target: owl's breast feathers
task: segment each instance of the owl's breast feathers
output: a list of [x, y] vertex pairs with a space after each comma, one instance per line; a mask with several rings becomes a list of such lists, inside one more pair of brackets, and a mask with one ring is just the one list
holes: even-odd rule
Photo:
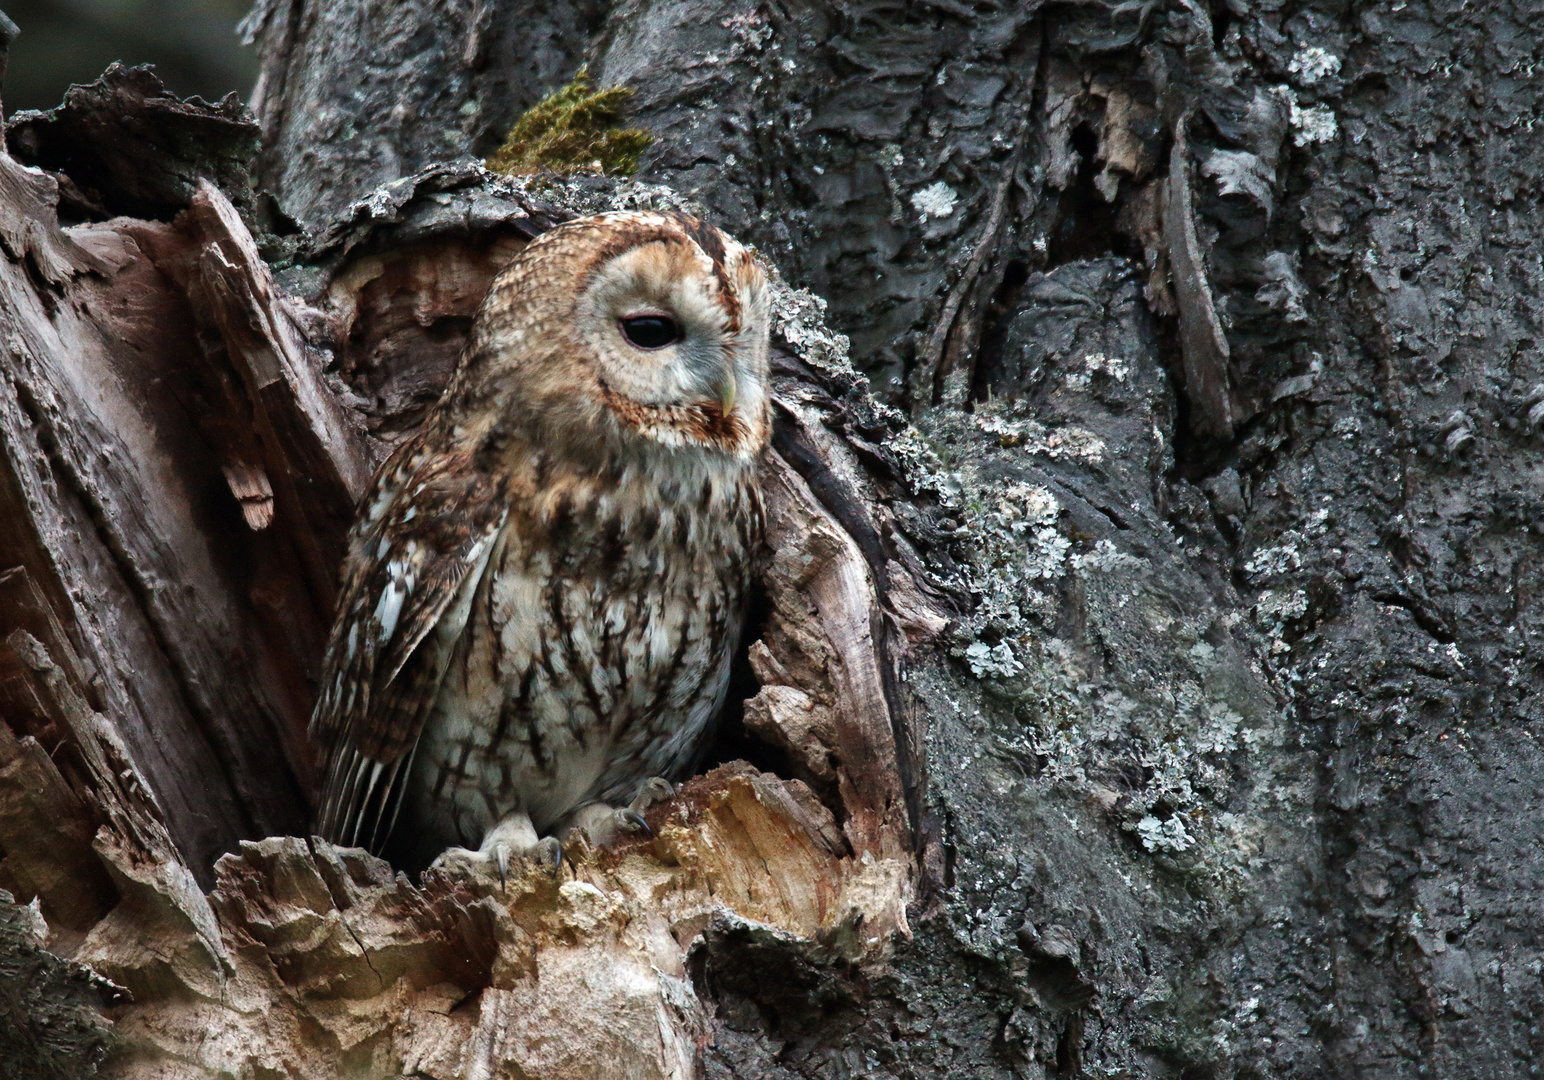
[[[413, 772], [412, 759], [427, 726], [438, 728], [427, 742], [438, 760], [448, 740], [463, 740], [462, 763], [473, 753], [498, 762], [507, 785], [511, 761], [526, 761], [545, 775], [560, 776], [564, 753], [589, 753], [598, 744], [646, 771], [650, 749], [669, 741], [670, 712], [691, 706], [699, 713], [710, 669], [726, 668], [762, 528], [756, 461], [659, 449], [650, 460], [598, 460], [591, 454], [565, 456], [519, 443], [507, 444], [496, 462], [435, 448], [449, 444], [430, 423], [386, 462], [355, 526], [311, 733], [323, 749], [325, 775], [319, 829], [334, 842], [378, 846], [389, 832]], [[464, 784], [492, 782], [462, 774]]]

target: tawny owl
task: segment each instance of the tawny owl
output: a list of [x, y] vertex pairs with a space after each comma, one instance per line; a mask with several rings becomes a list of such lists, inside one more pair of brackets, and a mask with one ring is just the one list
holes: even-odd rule
[[474, 322], [462, 362], [426, 423], [383, 464], [354, 526], [311, 730], [324, 755], [320, 831], [335, 843], [390, 849], [420, 866], [449, 846], [504, 858], [577, 824], [598, 831], [639, 819], [627, 806], [657, 777], [676, 778], [695, 764], [725, 693], [762, 528], [757, 466], [768, 436], [768, 289], [754, 256], [717, 230], [679, 213], [608, 213], [564, 224], [534, 241], [497, 277]]

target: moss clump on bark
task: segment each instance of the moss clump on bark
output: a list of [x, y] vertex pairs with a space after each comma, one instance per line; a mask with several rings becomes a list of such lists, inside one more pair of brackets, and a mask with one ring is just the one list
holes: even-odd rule
[[514, 176], [551, 172], [565, 175], [583, 173], [626, 176], [636, 171], [642, 151], [652, 142], [652, 136], [642, 129], [617, 127], [622, 118], [621, 105], [633, 92], [620, 86], [596, 90], [585, 68], [581, 68], [572, 82], [546, 97], [517, 120], [501, 147], [486, 161], [489, 169]]

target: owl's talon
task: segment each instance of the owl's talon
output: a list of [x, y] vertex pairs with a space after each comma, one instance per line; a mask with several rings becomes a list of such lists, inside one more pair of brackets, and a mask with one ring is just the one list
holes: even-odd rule
[[564, 857], [562, 844], [557, 838], [549, 836], [541, 840], [533, 851], [535, 858], [539, 865], [544, 866], [552, 876], [556, 877], [561, 869]]
[[530, 860], [555, 873], [562, 860], [561, 843], [554, 837], [538, 838], [527, 814], [518, 813], [509, 816], [487, 831], [479, 849], [475, 851], [460, 847], [447, 848], [431, 865], [434, 869], [448, 870], [456, 866], [474, 874], [496, 873], [501, 891], [506, 893], [511, 859]]
[[501, 892], [507, 891], [507, 876], [509, 857], [509, 846], [501, 841], [494, 844], [494, 852], [497, 862]]
[[588, 839], [590, 846], [599, 848], [615, 843], [625, 836], [640, 834], [652, 836], [652, 832], [642, 814], [630, 807], [617, 808], [603, 802], [595, 802], [582, 807], [573, 814], [562, 834], [581, 830]]
[[653, 777], [644, 781], [638, 789], [628, 808], [641, 814], [654, 805], [674, 797], [676, 789], [671, 782], [661, 777]]

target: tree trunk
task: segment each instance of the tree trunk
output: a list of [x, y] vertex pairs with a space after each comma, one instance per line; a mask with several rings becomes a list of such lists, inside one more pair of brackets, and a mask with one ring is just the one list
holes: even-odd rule
[[[1511, 8], [1245, 9], [1243, 5], [788, 4], [260, 1], [246, 24], [263, 62], [252, 109], [169, 98], [146, 71], [116, 68], [55, 111], [12, 120], [0, 180], [0, 869], [0, 1074], [23, 1077], [900, 1077], [1499, 1076], [1537, 1070], [1544, 948], [1534, 895], [1544, 864], [1539, 801], [1536, 435], [1544, 400], [1533, 303], [1544, 260], [1531, 186], [1536, 21]], [[530, 238], [572, 215], [623, 206], [691, 207], [755, 246], [781, 271], [775, 315], [776, 435], [766, 463], [771, 557], [712, 768], [651, 814], [654, 836], [492, 886], [432, 871], [414, 882], [364, 853], [306, 838], [313, 768], [304, 732], [351, 507], [376, 466], [436, 399], [491, 275]], [[656, 136], [636, 180], [500, 177], [477, 166], [518, 115], [586, 62], [598, 83], [630, 86], [632, 120]]]

